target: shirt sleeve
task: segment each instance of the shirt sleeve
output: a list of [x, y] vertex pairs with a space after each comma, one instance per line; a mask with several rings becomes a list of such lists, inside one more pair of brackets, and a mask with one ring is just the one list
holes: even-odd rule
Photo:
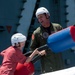
[[30, 48], [32, 51], [40, 46], [38, 46], [39, 44], [37, 38], [38, 38], [37, 34], [34, 34], [33, 32], [32, 36], [31, 45], [30, 43]]
[[56, 26], [57, 31], [59, 31], [63, 29], [63, 28], [59, 23], [57, 27]]
[[1, 56], [5, 56], [4, 55], [6, 51], [7, 50], [3, 50], [0, 54]]

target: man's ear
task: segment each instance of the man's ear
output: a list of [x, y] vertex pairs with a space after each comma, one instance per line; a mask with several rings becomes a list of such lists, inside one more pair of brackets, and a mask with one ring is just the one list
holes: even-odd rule
[[47, 19], [51, 18], [50, 17], [50, 16], [46, 14]]

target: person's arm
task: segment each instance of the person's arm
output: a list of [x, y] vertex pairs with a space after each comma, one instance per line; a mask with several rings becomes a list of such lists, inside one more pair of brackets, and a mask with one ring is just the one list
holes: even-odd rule
[[36, 48], [31, 55], [27, 58], [25, 62], [30, 62], [35, 55], [40, 53], [39, 52]]
[[6, 51], [7, 50], [3, 50], [0, 54], [1, 56], [5, 56], [4, 55]]
[[30, 47], [31, 52], [32, 51], [39, 47], [39, 44], [38, 41], [39, 43], [38, 38], [38, 34], [34, 33], [33, 32], [32, 37]]
[[25, 62], [30, 62], [34, 56], [38, 54], [42, 56], [45, 55], [46, 55], [46, 54], [45, 50], [39, 51], [38, 52], [38, 48], [36, 48], [31, 55], [27, 58]]

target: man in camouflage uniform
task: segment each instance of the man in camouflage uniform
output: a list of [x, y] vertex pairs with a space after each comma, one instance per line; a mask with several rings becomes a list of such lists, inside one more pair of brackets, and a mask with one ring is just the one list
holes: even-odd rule
[[[36, 29], [33, 33], [32, 36], [32, 40], [30, 48], [31, 46], [31, 50], [35, 50], [34, 49], [46, 44], [47, 42], [47, 40], [48, 36], [55, 32], [56, 32], [62, 29], [62, 28], [59, 24], [53, 23], [51, 23], [49, 17], [50, 19], [50, 14], [48, 10], [46, 8], [43, 7], [39, 8], [38, 8], [36, 12], [36, 16], [38, 20], [41, 25], [41, 26]], [[59, 70], [63, 68], [63, 62], [61, 53], [54, 53], [49, 49], [45, 50], [43, 50], [41, 54], [42, 55], [43, 55], [41, 59], [41, 61], [42, 73], [45, 73], [54, 71]]]

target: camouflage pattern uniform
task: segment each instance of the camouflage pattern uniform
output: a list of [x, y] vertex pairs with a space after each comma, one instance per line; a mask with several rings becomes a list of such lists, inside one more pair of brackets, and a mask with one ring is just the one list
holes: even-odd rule
[[[62, 28], [59, 24], [53, 23], [52, 22], [49, 28], [50, 29], [47, 29], [41, 26], [39, 27], [33, 32], [32, 37], [31, 46], [30, 46], [32, 51], [33, 49], [34, 51], [34, 49], [39, 47], [45, 44], [46, 44], [47, 38], [47, 37], [53, 33], [58, 31], [62, 29]], [[41, 61], [42, 73], [45, 73], [55, 71], [63, 68], [63, 62], [61, 53], [54, 53], [49, 49], [46, 50], [47, 55], [43, 56], [42, 55]], [[49, 30], [49, 31], [48, 32], [48, 30]]]

